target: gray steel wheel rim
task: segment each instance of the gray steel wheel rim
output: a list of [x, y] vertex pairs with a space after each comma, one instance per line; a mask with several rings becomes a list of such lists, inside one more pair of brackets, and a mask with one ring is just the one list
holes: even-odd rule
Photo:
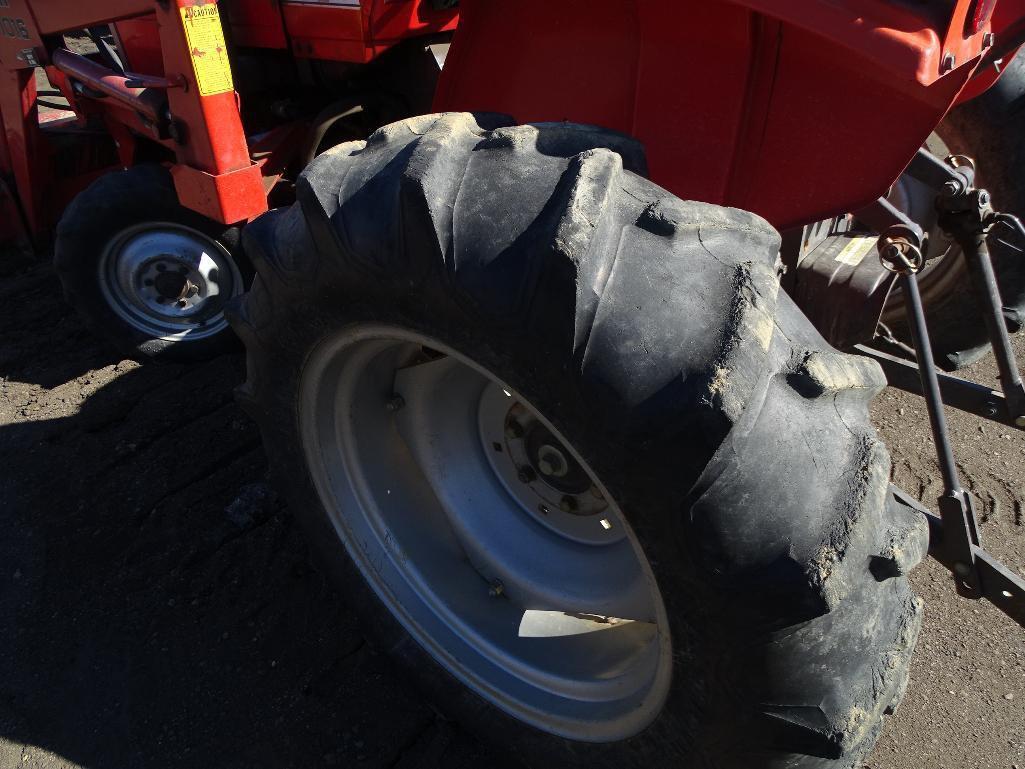
[[[671, 677], [671, 645], [665, 609], [649, 564], [620, 510], [574, 448], [526, 400], [475, 362], [436, 340], [392, 326], [362, 325], [340, 331], [321, 342], [306, 361], [300, 383], [300, 435], [310, 474], [321, 502], [344, 547], [378, 597], [413, 637], [450, 673], [500, 709], [543, 731], [582, 741], [603, 742], [630, 738], [652, 722], [666, 701]], [[516, 453], [529, 452], [539, 434], [549, 449], [558, 448], [574, 468], [572, 494], [565, 494], [566, 473], [557, 480], [565, 515], [558, 516], [542, 495], [555, 489], [543, 477], [527, 483], [518, 476]], [[511, 420], [526, 426], [525, 437], [516, 437]], [[540, 466], [553, 473], [563, 468], [547, 460]], [[579, 498], [575, 509], [565, 497]], [[584, 470], [588, 489], [576, 470]]]
[[[192, 228], [169, 222], [151, 222], [127, 228], [119, 233], [105, 247], [99, 262], [99, 282], [103, 295], [113, 312], [130, 327], [151, 337], [171, 341], [196, 341], [216, 335], [229, 326], [223, 312], [227, 300], [242, 293], [243, 281], [237, 266], [227, 249], [215, 240]], [[167, 284], [187, 281], [190, 294], [176, 300]]]

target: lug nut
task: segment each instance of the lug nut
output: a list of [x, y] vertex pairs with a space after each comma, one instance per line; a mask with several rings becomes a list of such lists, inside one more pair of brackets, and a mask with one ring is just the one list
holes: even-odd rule
[[518, 471], [518, 478], [520, 482], [527, 484], [532, 483], [537, 478], [536, 472], [530, 466], [523, 466]]
[[386, 409], [390, 412], [397, 412], [405, 406], [405, 400], [400, 394], [393, 394], [386, 404]]
[[568, 470], [566, 459], [558, 449], [546, 444], [541, 447], [538, 454], [537, 466], [544, 475], [551, 477], [561, 477], [566, 475]]
[[559, 506], [562, 511], [571, 513], [575, 512], [578, 508], [577, 500], [572, 495], [564, 495], [561, 500]]
[[506, 421], [505, 432], [506, 437], [510, 439], [521, 439], [524, 433], [523, 427], [519, 423], [512, 419]]
[[1025, 428], [1025, 415], [1020, 415], [1015, 418], [1014, 422], [1017, 427]]

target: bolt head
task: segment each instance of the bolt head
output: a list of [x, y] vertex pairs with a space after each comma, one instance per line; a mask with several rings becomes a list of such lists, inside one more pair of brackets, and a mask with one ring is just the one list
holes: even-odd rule
[[386, 402], [386, 409], [390, 412], [396, 412], [402, 409], [405, 405], [404, 399], [400, 394], [395, 394]]
[[537, 465], [543, 474], [550, 477], [562, 477], [567, 474], [568, 468], [566, 459], [560, 451], [556, 448], [546, 444], [540, 448], [538, 454]]
[[953, 70], [956, 64], [956, 56], [952, 53], [949, 52], [944, 54], [941, 63], [940, 71], [945, 73]]
[[577, 500], [572, 496], [566, 495], [562, 497], [559, 507], [561, 511], [572, 513], [578, 509], [578, 505]]
[[1016, 426], [1021, 428], [1025, 428], [1025, 415], [1020, 415], [1015, 418], [1014, 422]]
[[523, 427], [516, 421], [512, 419], [506, 422], [505, 431], [506, 437], [510, 439], [517, 439], [522, 438], [524, 431]]
[[900, 249], [895, 243], [890, 243], [884, 246], [882, 256], [889, 260], [894, 260], [898, 259], [901, 253]]
[[491, 584], [489, 588], [489, 596], [493, 598], [501, 597], [504, 593], [504, 585], [498, 580], [494, 580]]
[[518, 478], [520, 482], [527, 484], [532, 483], [536, 478], [536, 474], [532, 468], [528, 466], [523, 466], [518, 471]]

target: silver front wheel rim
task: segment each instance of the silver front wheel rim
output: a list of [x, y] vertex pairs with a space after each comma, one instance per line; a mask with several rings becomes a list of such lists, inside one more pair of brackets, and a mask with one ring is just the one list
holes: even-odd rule
[[584, 741], [614, 741], [636, 734], [656, 717], [669, 693], [671, 646], [664, 606], [649, 565], [621, 511], [576, 450], [534, 407], [491, 373], [437, 341], [391, 326], [362, 326], [341, 332], [319, 344], [307, 362], [301, 381], [300, 424], [303, 451], [320, 500], [347, 551], [382, 602], [425, 649], [458, 679], [504, 711], [544, 731]]
[[220, 243], [189, 227], [167, 222], [153, 222], [127, 228], [112, 239], [103, 252], [99, 264], [99, 283], [106, 301], [117, 316], [134, 329], [150, 337], [171, 341], [195, 341], [215, 335], [228, 327], [223, 308], [229, 299], [240, 294], [243, 289], [242, 277], [230, 254]]

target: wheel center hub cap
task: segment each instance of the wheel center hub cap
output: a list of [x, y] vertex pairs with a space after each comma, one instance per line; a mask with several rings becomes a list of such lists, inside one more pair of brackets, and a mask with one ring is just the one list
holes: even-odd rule
[[112, 310], [135, 329], [154, 338], [196, 340], [216, 334], [228, 326], [222, 312], [227, 300], [243, 291], [242, 278], [230, 254], [220, 243], [193, 229], [173, 223], [154, 222], [128, 228], [111, 241], [100, 260], [99, 277], [101, 289]]

